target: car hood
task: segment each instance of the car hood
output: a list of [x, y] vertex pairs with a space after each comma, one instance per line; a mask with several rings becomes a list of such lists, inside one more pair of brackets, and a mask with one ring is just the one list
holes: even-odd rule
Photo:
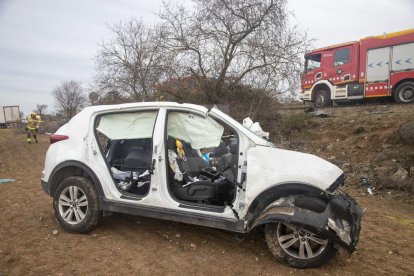
[[272, 186], [289, 183], [303, 183], [317, 188], [321, 190], [325, 190], [339, 178], [344, 173], [341, 169], [329, 162], [316, 156], [309, 154], [275, 148], [255, 145], [247, 150], [247, 173], [246, 196], [246, 203], [250, 202], [260, 193]]

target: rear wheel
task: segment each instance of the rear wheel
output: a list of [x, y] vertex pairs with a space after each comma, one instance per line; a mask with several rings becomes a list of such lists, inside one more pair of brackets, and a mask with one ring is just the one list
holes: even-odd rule
[[315, 107], [317, 108], [324, 107], [331, 105], [332, 103], [329, 93], [325, 90], [318, 90], [315, 95], [313, 100], [314, 106]]
[[413, 103], [414, 101], [414, 82], [412, 81], [407, 81], [397, 86], [395, 91], [394, 96], [395, 101], [398, 103]]
[[55, 216], [62, 228], [69, 232], [80, 233], [88, 232], [97, 226], [101, 217], [101, 213], [99, 209], [97, 193], [93, 184], [87, 178], [75, 176], [67, 178], [61, 182], [56, 191], [54, 197], [53, 204], [55, 212]]
[[319, 237], [315, 234], [300, 227], [294, 225], [282, 223], [272, 223], [265, 226], [265, 236], [268, 247], [278, 261], [285, 262], [290, 266], [298, 268], [303, 268], [318, 267], [328, 262], [336, 254], [336, 250], [330, 241]]

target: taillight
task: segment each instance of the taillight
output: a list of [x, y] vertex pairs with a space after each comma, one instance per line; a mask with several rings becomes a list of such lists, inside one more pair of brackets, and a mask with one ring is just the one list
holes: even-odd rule
[[70, 136], [64, 135], [52, 134], [50, 137], [50, 144], [52, 144], [56, 142], [62, 141], [70, 138], [68, 137]]

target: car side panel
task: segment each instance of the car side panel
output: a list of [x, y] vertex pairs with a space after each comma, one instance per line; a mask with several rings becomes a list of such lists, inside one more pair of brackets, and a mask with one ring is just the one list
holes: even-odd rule
[[[245, 205], [249, 206], [259, 194], [273, 186], [284, 183], [305, 183], [305, 184], [323, 191], [329, 188], [331, 184], [335, 182], [343, 173], [338, 167], [316, 156], [308, 154], [274, 148], [258, 146], [253, 146], [247, 152], [247, 174], [246, 197]], [[246, 210], [240, 217], [244, 217]]]

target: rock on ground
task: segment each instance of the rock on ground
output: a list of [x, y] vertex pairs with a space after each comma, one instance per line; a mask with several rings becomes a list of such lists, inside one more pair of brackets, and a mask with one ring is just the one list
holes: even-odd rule
[[400, 127], [399, 132], [403, 141], [407, 144], [411, 144], [414, 145], [414, 121], [412, 121], [404, 124]]
[[403, 181], [407, 179], [408, 175], [408, 170], [407, 172], [404, 168], [400, 167], [397, 172], [393, 174], [391, 178], [395, 181]]

